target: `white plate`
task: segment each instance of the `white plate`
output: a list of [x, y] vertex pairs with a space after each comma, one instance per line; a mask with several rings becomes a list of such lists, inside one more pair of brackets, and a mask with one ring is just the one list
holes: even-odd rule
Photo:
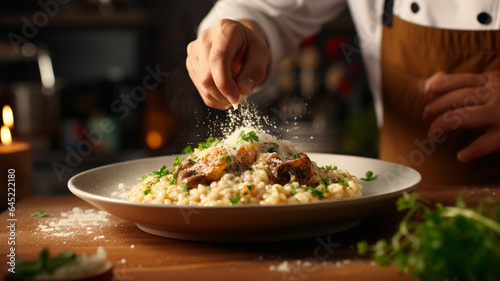
[[111, 197], [112, 193], [118, 191], [118, 185], [123, 182], [128, 190], [136, 185], [141, 176], [150, 173], [163, 165], [170, 166], [176, 156], [166, 156], [142, 159], [113, 164], [89, 170], [76, 175], [69, 180], [68, 187], [72, 193], [93, 205], [118, 217], [134, 222], [142, 230], [152, 234], [176, 239], [213, 242], [253, 242], [287, 240], [330, 234], [354, 227], [366, 216], [373, 213], [386, 204], [394, 204], [394, 200], [404, 192], [411, 192], [421, 184], [421, 175], [413, 169], [394, 163], [369, 158], [331, 154], [307, 153], [319, 166], [330, 165], [337, 165], [339, 169], [347, 170], [359, 178], [364, 177], [366, 171], [371, 170], [378, 178], [369, 182], [363, 182], [363, 197], [336, 201], [327, 201], [311, 203], [268, 206], [237, 206], [203, 207], [166, 205], [131, 202]]

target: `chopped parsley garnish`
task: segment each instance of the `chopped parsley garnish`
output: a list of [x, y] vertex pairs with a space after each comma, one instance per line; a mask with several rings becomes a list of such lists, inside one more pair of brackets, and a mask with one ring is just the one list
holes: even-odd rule
[[259, 139], [255, 131], [251, 131], [247, 133], [246, 134], [244, 130], [242, 131], [241, 131], [238, 137], [237, 144], [241, 143], [243, 141], [249, 142], [254, 143], [252, 142], [257, 142]]
[[377, 176], [373, 176], [373, 172], [372, 171], [368, 171], [365, 173], [365, 177], [367, 178], [360, 178], [361, 180], [366, 181], [371, 181], [375, 179], [376, 179]]
[[171, 173], [170, 171], [166, 169], [166, 165], [162, 165], [158, 171], [153, 171], [153, 176], [158, 179], [168, 175]]
[[16, 264], [15, 273], [10, 273], [8, 274], [17, 280], [17, 278], [22, 279], [30, 279], [34, 276], [40, 274], [49, 274], [53, 273], [57, 269], [66, 266], [74, 264], [76, 257], [75, 253], [72, 251], [63, 251], [57, 256], [51, 259], [48, 248], [43, 248], [40, 253], [38, 259], [34, 260], [27, 260], [20, 258], [16, 260]]
[[145, 195], [149, 195], [147, 194], [151, 193], [151, 189], [149, 188], [145, 190], [144, 190], [143, 194]]
[[[321, 181], [317, 183], [319, 184], [317, 185], [321, 185], [321, 184], [325, 186], [325, 187], [329, 185], [330, 184], [330, 180], [327, 178], [321, 178]], [[333, 180], [332, 183], [335, 183]]]
[[445, 280], [497, 280], [500, 275], [499, 259], [500, 247], [500, 204], [490, 197], [484, 198], [476, 208], [468, 208], [461, 196], [457, 197], [456, 206], [445, 206], [439, 203], [432, 203], [414, 194], [404, 193], [397, 201], [397, 209], [406, 213], [393, 237], [386, 240], [382, 239], [370, 246], [367, 241], [357, 243], [358, 253], [362, 255], [371, 252], [375, 261], [380, 265], [387, 266], [393, 263], [403, 272], [408, 272], [419, 280], [428, 280], [432, 281]]
[[183, 182], [180, 183], [180, 188], [181, 186], [182, 191], [186, 192], [188, 191], [188, 187], [187, 183], [183, 181]]
[[298, 154], [294, 154], [293, 157], [294, 161], [295, 159], [299, 159], [300, 157], [300, 155]]
[[175, 160], [172, 164], [172, 166], [175, 166], [181, 163], [182, 161], [182, 160], [178, 155]]
[[182, 169], [183, 165], [180, 165], [180, 166], [177, 170], [175, 174], [173, 176], [171, 181], [170, 182], [171, 185], [176, 185], [177, 183], [177, 177], [179, 173]]
[[192, 154], [194, 151], [191, 145], [189, 145], [185, 147], [182, 151], [183, 154]]
[[272, 145], [267, 148], [267, 152], [271, 153], [276, 152], [275, 146], [273, 145]]
[[346, 187], [349, 187], [349, 183], [347, 182], [342, 182], [342, 185]]
[[294, 195], [298, 193], [297, 188], [295, 184], [292, 184], [291, 186], [292, 190], [291, 194]]
[[202, 142], [201, 141], [198, 145], [198, 148], [200, 151], [208, 148], [212, 146], [213, 144], [218, 142], [218, 140], [212, 137], [208, 137], [206, 141]]
[[252, 185], [247, 185], [247, 188], [250, 190], [248, 191], [252, 191]]
[[167, 168], [166, 170], [166, 165], [162, 165], [159, 170], [155, 171], [154, 171], [150, 174], [142, 176], [142, 181], [144, 181], [147, 177], [152, 176], [153, 176], [158, 180], [163, 177], [167, 176], [167, 175], [171, 174], [171, 170], [170, 172]]
[[325, 189], [320, 190], [312, 188], [307, 187], [306, 190], [307, 191], [311, 192], [314, 195], [321, 199], [325, 198], [324, 197]]
[[229, 165], [225, 167], [225, 171], [230, 171], [232, 169], [232, 165]]
[[232, 160], [230, 156], [228, 155], [224, 156], [226, 157], [222, 156], [221, 156], [219, 160], [222, 162], [222, 161], [231, 162]]
[[318, 168], [320, 169], [329, 170], [333, 170], [331, 171], [337, 170], [337, 166], [327, 165], [326, 166], [320, 167]]
[[241, 197], [237, 194], [236, 194], [231, 198], [229, 200], [231, 204], [231, 205], [235, 205], [239, 203], [240, 203]]
[[48, 217], [48, 215], [45, 211], [41, 210], [36, 210], [35, 212], [35, 216], [39, 218]]

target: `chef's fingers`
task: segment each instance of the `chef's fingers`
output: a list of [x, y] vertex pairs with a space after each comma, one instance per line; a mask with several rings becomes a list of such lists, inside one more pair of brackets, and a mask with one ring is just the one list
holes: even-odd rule
[[431, 124], [428, 131], [428, 137], [434, 141], [439, 142], [434, 132], [439, 131], [443, 134], [447, 134], [453, 131], [463, 129], [469, 129], [489, 127], [494, 126], [499, 128], [500, 125], [494, 116], [496, 116], [494, 107], [484, 106], [476, 106], [470, 107], [460, 108], [448, 111], [436, 118]]
[[246, 38], [243, 24], [226, 19], [218, 20], [217, 27], [220, 33], [214, 39], [210, 53], [208, 58], [214, 82], [219, 91], [233, 104], [238, 102], [240, 93], [237, 85], [234, 79], [232, 71], [234, 70], [234, 66], [233, 61], [240, 50], [245, 47], [246, 41], [245, 43]]
[[445, 113], [446, 111], [456, 109], [461, 107], [476, 106], [483, 104], [487, 102], [486, 96], [480, 93], [486, 90], [485, 88], [481, 87], [477, 87], [473, 88], [464, 88], [452, 91], [438, 97], [430, 102], [424, 109], [422, 116], [422, 120], [426, 121], [430, 121], [434, 119], [438, 116]]
[[486, 128], [486, 133], [476, 139], [472, 143], [457, 154], [457, 159], [462, 162], [468, 162], [496, 151], [500, 149], [500, 127], [499, 118], [494, 117], [499, 114], [495, 112], [495, 108], [483, 105], [471, 107], [461, 108], [449, 111], [438, 117], [432, 123], [428, 131], [428, 137], [432, 140], [439, 143], [447, 134], [453, 131], [465, 129]]
[[207, 106], [219, 109], [227, 109], [232, 105], [220, 92], [214, 83], [208, 58], [212, 44], [211, 35], [208, 29], [200, 34], [200, 37], [196, 40], [187, 45], [187, 51], [186, 66], [190, 77], [203, 100]]
[[424, 87], [424, 93], [432, 97], [436, 97], [451, 91], [456, 90], [461, 88], [482, 86], [484, 83], [484, 77], [479, 74], [468, 73], [452, 74], [448, 74], [441, 72], [437, 72], [426, 80]]
[[193, 83], [197, 89], [205, 104], [209, 107], [224, 110], [228, 109], [232, 104], [218, 91], [213, 82], [212, 83], [213, 87], [206, 87], [207, 85], [206, 81], [204, 86], [202, 85], [198, 76], [197, 68], [193, 65], [193, 60], [186, 60], [186, 66], [188, 70], [190, 76]]
[[254, 89], [256, 87], [262, 83], [266, 76], [266, 72], [270, 63], [271, 56], [264, 33], [259, 26], [252, 22], [244, 21], [245, 25], [250, 28], [245, 30], [247, 41], [247, 46], [243, 58], [242, 66], [236, 79], [240, 93], [244, 95], [250, 94]]
[[500, 127], [496, 127], [487, 131], [487, 132], [476, 139], [470, 144], [465, 148], [458, 152], [457, 159], [462, 162], [469, 162], [476, 159], [494, 152], [500, 150]]

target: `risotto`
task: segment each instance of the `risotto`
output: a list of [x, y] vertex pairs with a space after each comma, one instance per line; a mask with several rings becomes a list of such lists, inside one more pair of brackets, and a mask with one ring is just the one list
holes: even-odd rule
[[194, 150], [188, 149], [188, 154], [183, 160], [179, 155], [172, 165], [171, 170], [164, 166], [148, 175], [143, 176], [142, 181], [127, 194], [130, 201], [163, 204], [206, 206], [237, 205], [266, 205], [314, 202], [324, 200], [336, 200], [360, 197], [362, 193], [362, 187], [357, 177], [333, 165], [319, 166], [304, 153], [298, 152], [291, 142], [277, 139], [270, 135], [248, 127], [239, 129], [223, 140], [210, 138], [200, 144]]

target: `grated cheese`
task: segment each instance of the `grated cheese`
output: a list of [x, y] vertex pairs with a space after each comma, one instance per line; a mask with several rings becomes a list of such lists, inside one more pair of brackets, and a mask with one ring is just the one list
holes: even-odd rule
[[[81, 231], [87, 234], [91, 234], [95, 231], [93, 227], [99, 227], [108, 222], [109, 220], [107, 212], [94, 209], [88, 209], [84, 210], [78, 207], [76, 207], [68, 211], [61, 212], [59, 217], [52, 217], [44, 218], [45, 224], [39, 224], [35, 230], [48, 236], [59, 237], [67, 237], [74, 234], [78, 231]], [[96, 235], [94, 239], [104, 239], [103, 235]]]

